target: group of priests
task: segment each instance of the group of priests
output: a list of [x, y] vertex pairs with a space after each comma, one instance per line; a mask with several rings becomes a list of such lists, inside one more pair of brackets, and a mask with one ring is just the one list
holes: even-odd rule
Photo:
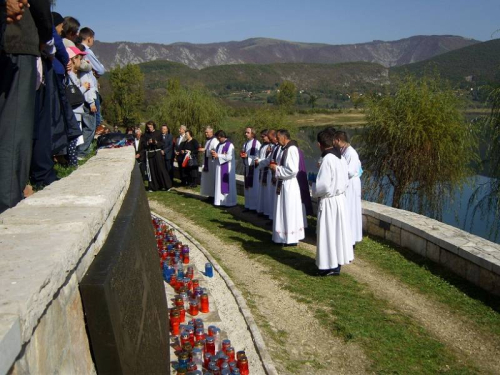
[[[245, 205], [244, 212], [253, 212], [269, 218], [273, 224], [272, 240], [284, 246], [296, 246], [299, 241], [304, 239], [307, 226], [307, 215], [312, 215], [311, 191], [313, 197], [318, 198], [317, 247], [316, 262], [319, 276], [339, 275], [341, 266], [350, 263], [354, 258], [354, 244], [362, 240], [361, 186], [360, 177], [362, 172], [360, 160], [357, 153], [348, 142], [347, 134], [330, 128], [318, 133], [317, 140], [321, 155], [316, 181], [309, 185], [303, 152], [285, 129], [260, 131], [260, 142], [253, 128], [249, 127], [245, 129], [246, 141], [238, 151], [244, 168], [244, 185]], [[207, 127], [205, 131], [206, 140], [203, 155], [204, 159], [201, 177], [201, 194], [210, 197], [216, 206], [233, 206], [237, 204], [236, 181], [236, 163], [235, 146], [228, 140], [224, 131], [213, 132], [213, 128]]]

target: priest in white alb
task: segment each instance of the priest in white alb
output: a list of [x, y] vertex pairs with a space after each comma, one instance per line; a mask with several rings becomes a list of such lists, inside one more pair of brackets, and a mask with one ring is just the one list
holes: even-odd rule
[[281, 157], [277, 160], [277, 164], [271, 163], [268, 167], [274, 171], [277, 181], [275, 193], [276, 197], [274, 205], [273, 235], [272, 238], [273, 242], [291, 246], [297, 245], [299, 241], [305, 238], [305, 228], [306, 218], [301, 198], [301, 193], [299, 183], [296, 177], [299, 170], [300, 157], [296, 141], [291, 141], [289, 131], [282, 129], [277, 132], [278, 141], [282, 149]]
[[258, 167], [255, 163], [255, 161], [258, 157], [261, 144], [255, 137], [255, 130], [248, 126], [245, 130], [245, 136], [247, 140], [243, 146], [240, 153], [244, 166], [244, 185], [245, 207], [244, 212], [252, 210], [257, 211], [259, 186], [258, 175]]
[[361, 163], [357, 152], [349, 143], [348, 135], [342, 131], [337, 131], [334, 135], [334, 145], [339, 148], [348, 165], [348, 173], [349, 183], [346, 191], [347, 207], [351, 232], [352, 241], [353, 247], [358, 242], [362, 242], [362, 214], [361, 191], [361, 180], [360, 178], [362, 171]]
[[214, 205], [231, 207], [237, 205], [236, 176], [235, 178], [236, 165], [236, 161], [234, 153], [234, 145], [228, 140], [224, 131], [220, 130], [216, 133], [216, 137], [219, 142], [215, 150], [212, 150], [211, 155], [216, 162], [215, 175]]
[[281, 147], [278, 142], [278, 138], [276, 138], [276, 130], [270, 129], [267, 134], [270, 142], [271, 151], [264, 160], [259, 160], [259, 167], [262, 171], [263, 179], [262, 184], [265, 180], [266, 185], [265, 190], [266, 197], [263, 198], [264, 214], [271, 220], [273, 220], [274, 214], [274, 204], [276, 196], [276, 174], [274, 170], [269, 169], [269, 165], [277, 160], [281, 154]]
[[[258, 165], [259, 181], [259, 187], [258, 198], [257, 211], [260, 216], [268, 216], [269, 198], [268, 188], [271, 183], [271, 174], [268, 167], [268, 164], [266, 165], [265, 161], [270, 154], [271, 153], [273, 144], [270, 142], [268, 134], [269, 132], [267, 129], [260, 132], [262, 142], [259, 154], [258, 159], [255, 160], [255, 164]], [[261, 159], [263, 161], [262, 166], [260, 163]]]
[[210, 200], [213, 201], [215, 189], [215, 172], [216, 164], [215, 158], [212, 158], [212, 150], [215, 150], [219, 142], [214, 135], [213, 128], [209, 127], [205, 127], [205, 132], [206, 140], [203, 152], [204, 159], [201, 177], [201, 189], [200, 191], [201, 195], [209, 197]]
[[333, 146], [333, 134], [325, 130], [317, 134], [318, 144], [322, 153], [322, 162], [316, 180], [312, 188], [312, 195], [319, 199], [317, 217], [317, 245], [316, 262], [320, 276], [336, 276], [340, 274], [341, 266], [352, 262], [354, 257], [345, 192], [348, 185], [348, 173], [347, 164], [339, 149]]

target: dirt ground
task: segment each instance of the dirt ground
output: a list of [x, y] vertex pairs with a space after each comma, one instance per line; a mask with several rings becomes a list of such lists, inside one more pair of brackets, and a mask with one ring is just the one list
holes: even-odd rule
[[[317, 373], [319, 365], [325, 366], [318, 373], [325, 374], [366, 374], [370, 364], [362, 349], [350, 343], [347, 343], [321, 328], [310, 306], [298, 302], [274, 280], [269, 275], [268, 271], [259, 263], [248, 258], [243, 250], [238, 246], [223, 244], [216, 236], [176, 213], [156, 202], [150, 202], [151, 209], [161, 215], [177, 223], [182, 223], [182, 227], [196, 238], [216, 257], [223, 260], [222, 265], [245, 295], [279, 372], [285, 374], [289, 373], [306, 374]], [[459, 317], [443, 305], [433, 301], [401, 284], [398, 280], [364, 261], [357, 259], [343, 270], [365, 285], [379, 298], [387, 300], [392, 306], [414, 318], [440, 341], [454, 350], [460, 360], [469, 360], [485, 373], [500, 374], [500, 342], [486, 335], [474, 327], [474, 324]], [[255, 224], [264, 225], [264, 220], [258, 219], [255, 215], [238, 212], [238, 216]], [[315, 253], [315, 246], [305, 243], [304, 247]], [[316, 340], [310, 340], [312, 331]], [[266, 280], [255, 284], [255, 280]], [[230, 211], [241, 210], [233, 207]]]

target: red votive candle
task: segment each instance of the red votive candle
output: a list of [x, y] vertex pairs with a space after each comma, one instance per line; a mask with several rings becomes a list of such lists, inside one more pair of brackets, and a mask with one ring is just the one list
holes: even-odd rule
[[242, 358], [238, 360], [238, 366], [241, 375], [249, 375], [249, 370], [248, 361], [247, 357], [240, 357]]
[[183, 331], [180, 336], [180, 340], [181, 346], [184, 346], [185, 343], [190, 343], [189, 337], [189, 333], [187, 331]]
[[171, 330], [173, 335], [179, 335], [180, 331], [179, 332], [180, 326], [180, 315], [178, 311], [174, 311], [171, 316], [170, 319]]
[[199, 311], [198, 309], [198, 305], [196, 301], [190, 301], [189, 312], [191, 316], [195, 316], [198, 315]]
[[205, 351], [206, 353], [210, 353], [213, 356], [215, 356], [215, 341], [214, 337], [210, 336], [206, 338]]
[[201, 310], [202, 313], [207, 313], [210, 311], [209, 308], [209, 302], [208, 295], [206, 294], [202, 294], [200, 298]]
[[235, 351], [233, 347], [228, 347], [226, 350], [226, 354], [229, 358], [229, 362], [234, 362], [235, 360]]
[[195, 340], [198, 341], [204, 340], [205, 338], [204, 330], [201, 328], [195, 330]]

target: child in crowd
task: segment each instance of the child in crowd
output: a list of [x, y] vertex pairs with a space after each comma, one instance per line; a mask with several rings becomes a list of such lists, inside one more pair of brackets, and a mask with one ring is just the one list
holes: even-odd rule
[[[82, 51], [76, 47], [71, 46], [66, 48], [68, 54], [72, 64], [71, 70], [68, 73], [68, 81], [69, 85], [76, 85], [84, 96], [86, 101], [90, 99], [89, 92], [91, 89], [91, 85], [89, 81], [85, 81], [81, 79], [80, 65], [82, 56], [86, 55], [86, 52]], [[68, 159], [70, 166], [77, 166], [78, 164], [76, 152], [76, 147], [83, 143], [83, 136], [80, 137], [71, 141], [68, 147]], [[80, 105], [73, 108], [73, 111], [81, 129], [82, 129], [82, 117], [84, 113], [84, 102]]]

